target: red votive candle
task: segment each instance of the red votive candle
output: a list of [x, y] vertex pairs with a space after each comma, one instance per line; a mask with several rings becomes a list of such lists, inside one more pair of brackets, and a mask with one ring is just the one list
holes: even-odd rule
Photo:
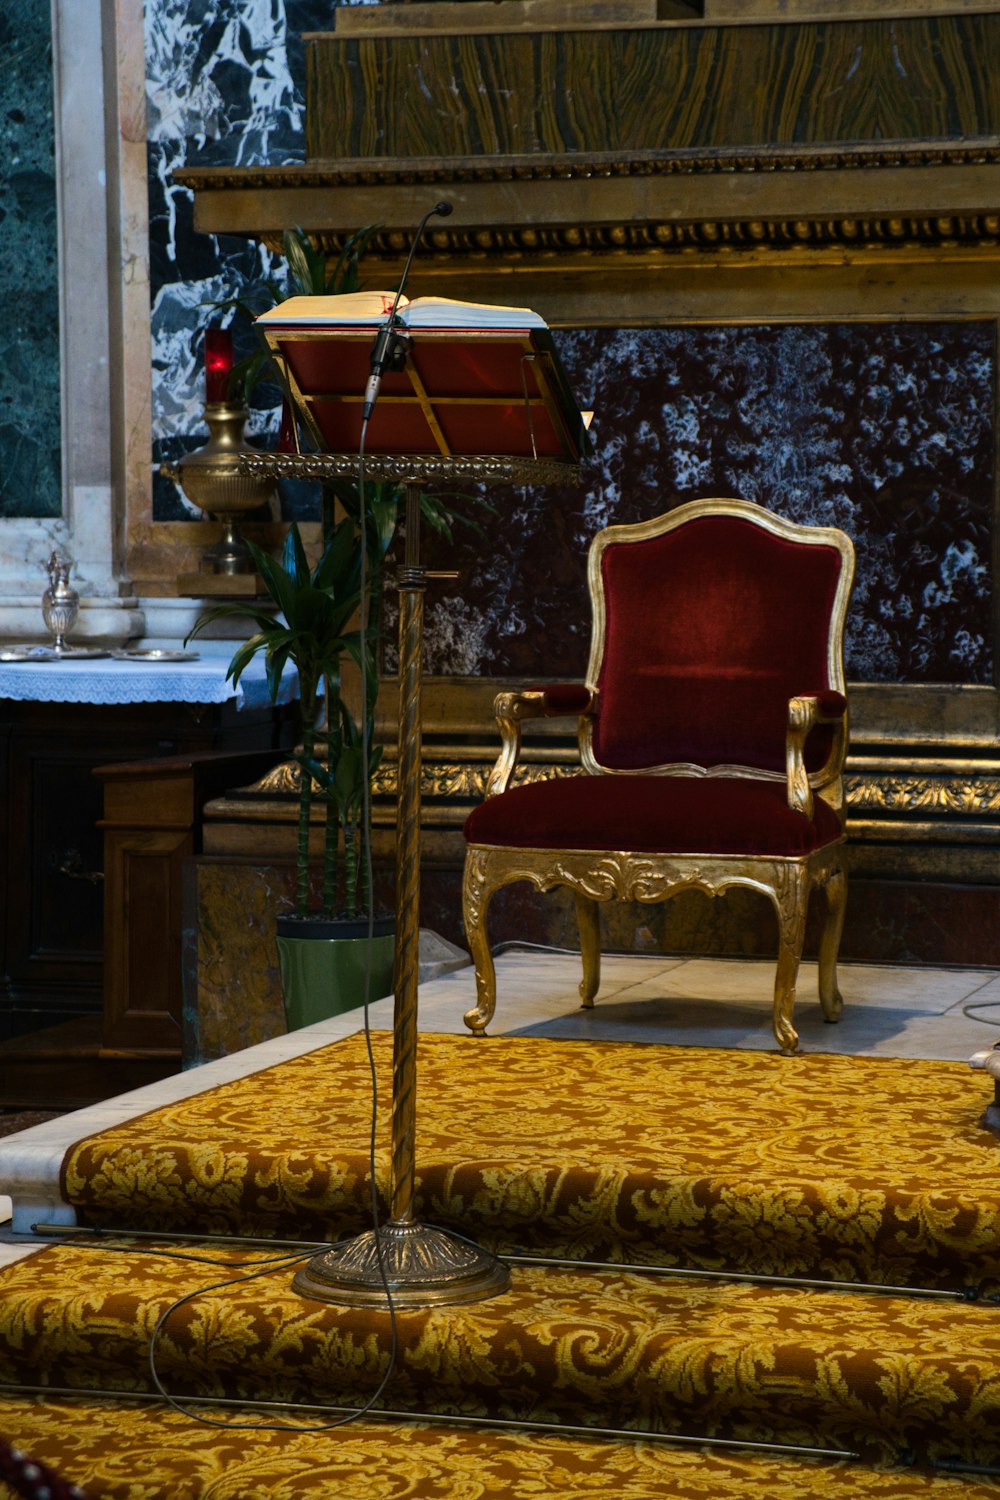
[[228, 399], [228, 381], [234, 362], [231, 331], [214, 325], [205, 330], [205, 357], [206, 401], [210, 403], [225, 403]]

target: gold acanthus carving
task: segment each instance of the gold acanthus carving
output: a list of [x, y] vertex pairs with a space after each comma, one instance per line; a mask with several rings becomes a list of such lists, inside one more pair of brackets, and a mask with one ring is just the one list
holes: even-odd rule
[[544, 892], [563, 885], [595, 901], [630, 900], [655, 904], [683, 890], [697, 890], [713, 897], [737, 885], [769, 894], [797, 876], [787, 868], [790, 861], [730, 858], [707, 859], [703, 866], [686, 855], [676, 859], [669, 856], [618, 851], [603, 853], [492, 848], [487, 854], [475, 848], [469, 851], [474, 871], [468, 883], [477, 888], [477, 905], [501, 886], [523, 880]]
[[[429, 798], [458, 798], [478, 803], [485, 799], [491, 766], [486, 764], [437, 762], [429, 761], [422, 765], [422, 794]], [[541, 765], [522, 764], [513, 778], [514, 784], [522, 785], [552, 778], [580, 774], [578, 766], [570, 764], [564, 766], [551, 764]], [[390, 762], [379, 767], [373, 782], [374, 795], [393, 795], [396, 790], [396, 767]]]
[[976, 776], [929, 776], [911, 775], [853, 776], [849, 774], [845, 778], [847, 807], [850, 811], [875, 810], [895, 813], [916, 812], [971, 816], [1000, 814], [1000, 777]]
[[[492, 763], [446, 762], [424, 761], [421, 770], [421, 796], [427, 799], [459, 799], [475, 803], [484, 800]], [[289, 760], [273, 768], [246, 790], [255, 796], [268, 797], [298, 796], [301, 772], [297, 762]], [[525, 764], [519, 767], [515, 780], [520, 785], [552, 777], [579, 774], [579, 767], [571, 765], [539, 765]], [[372, 777], [372, 794], [376, 797], [394, 797], [398, 789], [396, 761], [390, 760], [381, 764]], [[318, 793], [320, 789], [314, 781], [314, 788]]]
[[[1000, 814], [1000, 777], [979, 776], [853, 775], [845, 775], [846, 800], [849, 813], [872, 810], [900, 813], [906, 812], [972, 816]], [[484, 800], [492, 763], [429, 761], [422, 765], [421, 795], [428, 799], [451, 799], [477, 803]], [[256, 795], [298, 795], [300, 771], [296, 763], [291, 760], [272, 769], [251, 788]], [[550, 778], [581, 774], [577, 765], [568, 761], [566, 765], [519, 763], [511, 784], [524, 785]], [[397, 793], [396, 762], [390, 761], [382, 763], [373, 777], [372, 791], [376, 797], [392, 797]]]

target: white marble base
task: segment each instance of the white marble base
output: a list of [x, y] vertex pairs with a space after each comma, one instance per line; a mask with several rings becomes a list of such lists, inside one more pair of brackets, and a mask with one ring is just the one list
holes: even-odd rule
[[[223, 601], [197, 598], [154, 598], [144, 596], [137, 601], [143, 615], [144, 623], [141, 646], [153, 648], [180, 647], [204, 611]], [[249, 616], [232, 616], [213, 623], [190, 646], [202, 654], [232, 650], [233, 643], [248, 638], [257, 627]], [[268, 600], [255, 601], [255, 607], [270, 610]]]
[[[125, 598], [81, 597], [79, 615], [69, 636], [71, 643], [117, 647], [123, 646], [179, 649], [202, 613], [219, 600], [167, 598]], [[29, 597], [0, 593], [0, 643], [43, 643], [51, 639], [42, 615], [41, 598], [45, 582], [42, 578], [36, 595]], [[203, 655], [231, 652], [234, 644], [247, 638], [256, 627], [251, 618], [235, 616], [213, 623], [191, 647]], [[261, 606], [267, 609], [267, 601], [261, 601]]]

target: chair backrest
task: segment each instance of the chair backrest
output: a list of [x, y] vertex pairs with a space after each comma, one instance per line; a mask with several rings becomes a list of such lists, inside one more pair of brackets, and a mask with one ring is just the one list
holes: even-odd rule
[[[597, 712], [582, 741], [584, 764], [591, 770], [621, 771], [730, 766], [766, 774], [784, 773], [788, 698], [829, 689], [844, 692], [842, 637], [854, 566], [852, 543], [839, 529], [797, 526], [752, 503], [738, 500], [707, 500], [688, 503], [652, 521], [605, 529], [591, 544], [588, 568], [594, 620], [587, 683], [598, 692]], [[810, 739], [807, 766], [814, 771], [830, 753], [830, 734], [817, 731]]]

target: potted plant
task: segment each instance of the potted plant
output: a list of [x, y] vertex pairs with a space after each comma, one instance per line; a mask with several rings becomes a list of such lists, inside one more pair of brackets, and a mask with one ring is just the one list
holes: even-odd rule
[[[361, 1003], [363, 995], [353, 976], [363, 975], [368, 958], [370, 887], [365, 857], [367, 788], [381, 758], [381, 747], [372, 744], [371, 713], [362, 727], [341, 694], [345, 658], [352, 660], [365, 675], [367, 703], [373, 708], [377, 684], [373, 623], [369, 618], [364, 640], [357, 621], [362, 602], [362, 539], [367, 547], [366, 607], [381, 589], [383, 562], [396, 527], [398, 497], [370, 489], [363, 514], [345, 515], [331, 529], [316, 565], [310, 566], [297, 524], [291, 525], [279, 560], [250, 543], [254, 561], [276, 614], [253, 604], [219, 605], [203, 614], [188, 639], [222, 616], [251, 617], [257, 629], [234, 653], [227, 675], [236, 683], [252, 659], [263, 654], [269, 690], [275, 700], [286, 668], [298, 671], [302, 742], [293, 757], [299, 771], [294, 914], [278, 919], [279, 958], [290, 1030]], [[371, 961], [371, 999], [391, 990], [394, 919], [375, 916]], [[321, 894], [318, 909], [310, 900], [310, 838], [316, 809], [322, 831]]]

